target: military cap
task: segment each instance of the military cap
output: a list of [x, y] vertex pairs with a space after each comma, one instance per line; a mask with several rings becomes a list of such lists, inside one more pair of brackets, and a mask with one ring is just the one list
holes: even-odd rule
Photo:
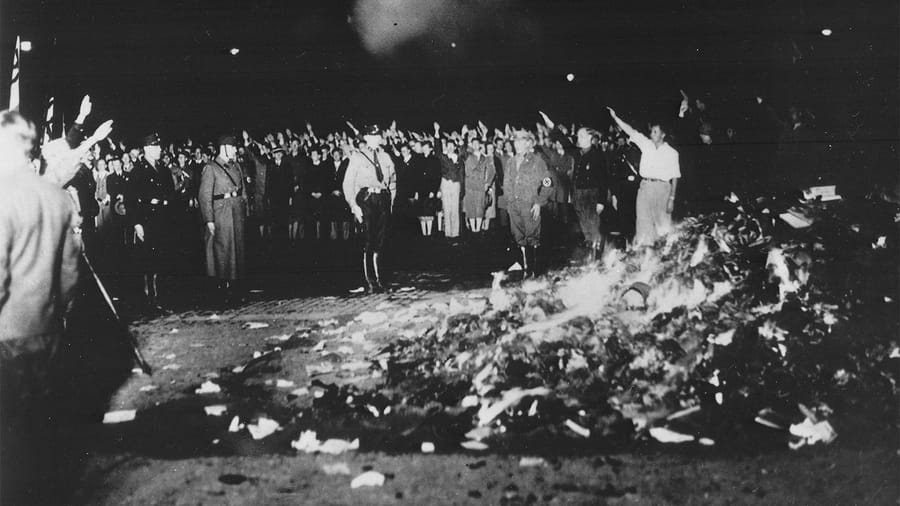
[[236, 146], [238, 145], [235, 136], [231, 134], [222, 134], [218, 139], [218, 143], [221, 147], [221, 145], [227, 145]]
[[371, 124], [364, 127], [362, 131], [362, 136], [374, 136], [383, 134], [377, 124]]
[[158, 133], [153, 133], [146, 136], [142, 139], [141, 144], [143, 146], [160, 146], [160, 139]]

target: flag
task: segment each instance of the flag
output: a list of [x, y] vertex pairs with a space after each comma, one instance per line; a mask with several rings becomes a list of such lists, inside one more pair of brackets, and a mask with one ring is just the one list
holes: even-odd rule
[[17, 35], [15, 50], [13, 60], [13, 65], [10, 85], [9, 106], [9, 110], [17, 110], [19, 106], [19, 69], [20, 47], [20, 37]]
[[51, 96], [48, 101], [45, 119], [44, 128], [44, 143], [50, 142], [51, 137], [51, 132], [52, 122], [54, 115], [54, 107], [55, 99]]

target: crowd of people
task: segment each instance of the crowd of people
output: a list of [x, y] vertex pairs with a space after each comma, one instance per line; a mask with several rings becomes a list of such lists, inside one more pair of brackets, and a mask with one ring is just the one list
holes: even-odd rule
[[[104, 258], [121, 259], [128, 250], [139, 251], [147, 238], [148, 210], [165, 219], [148, 235], [169, 258], [160, 258], [154, 272], [172, 268], [191, 269], [187, 262], [203, 249], [201, 237], [211, 221], [212, 210], [204, 210], [204, 171], [218, 160], [220, 146], [234, 146], [233, 156], [219, 161], [234, 161], [239, 169], [232, 173], [232, 189], [213, 192], [218, 196], [237, 191], [237, 196], [222, 200], [243, 202], [239, 233], [248, 241], [268, 243], [281, 251], [302, 248], [311, 241], [334, 242], [365, 240], [369, 228], [360, 213], [354, 213], [357, 189], [345, 188], [346, 175], [356, 154], [363, 152], [369, 137], [378, 137], [372, 144], [390, 173], [388, 212], [391, 230], [405, 240], [445, 238], [451, 248], [460, 244], [463, 234], [477, 236], [496, 231], [517, 235], [522, 247], [536, 248], [542, 238], [535, 215], [566, 223], [578, 216], [592, 249], [601, 248], [600, 228], [626, 235], [633, 234], [634, 218], [627, 210], [637, 190], [636, 160], [628, 164], [632, 154], [624, 140], [614, 143], [596, 131], [583, 129], [577, 146], [566, 126], [545, 125], [535, 132], [509, 128], [490, 131], [483, 125], [445, 133], [437, 122], [429, 133], [404, 132], [393, 123], [387, 128], [368, 126], [363, 133], [350, 124], [345, 131], [318, 136], [310, 125], [300, 134], [289, 130], [254, 138], [244, 131], [240, 137], [225, 136], [216, 144], [197, 144], [190, 140], [160, 146], [159, 136], [149, 135], [135, 148], [108, 140], [95, 146], [68, 185], [77, 189], [84, 224], [82, 233], [87, 250]], [[520, 181], [503, 177], [514, 170], [508, 163], [515, 158], [517, 151], [533, 153], [541, 167], [534, 180]], [[605, 201], [612, 194], [624, 203], [608, 207], [609, 223], [600, 224], [600, 193]], [[589, 213], [573, 198], [591, 193]], [[171, 176], [163, 187], [152, 177], [156, 172]], [[237, 265], [244, 265], [243, 248], [236, 250]], [[147, 280], [144, 292], [153, 297], [153, 280]], [[223, 282], [239, 278], [243, 272], [225, 274]], [[528, 274], [534, 262], [523, 258]], [[530, 191], [526, 210], [519, 205]], [[128, 267], [153, 261], [145, 257]], [[165, 204], [144, 205], [153, 199]], [[510, 222], [529, 227], [510, 228]], [[116, 268], [113, 261], [101, 263]]]
[[18, 398], [41, 394], [50, 361], [64, 331], [64, 322], [85, 265], [95, 264], [107, 275], [141, 275], [146, 303], [158, 306], [157, 284], [160, 273], [203, 273], [218, 282], [222, 294], [246, 275], [248, 252], [281, 251], [291, 255], [311, 245], [356, 248], [364, 252], [360, 276], [368, 292], [384, 291], [382, 258], [387, 240], [443, 242], [450, 251], [464, 241], [488, 234], [507, 240], [525, 277], [539, 271], [537, 249], [572, 239], [558, 231], [575, 230], [590, 258], [608, 247], [642, 247], [665, 235], [675, 218], [712, 211], [731, 193], [794, 190], [817, 183], [826, 175], [830, 156], [809, 123], [810, 115], [792, 107], [785, 122], [758, 96], [754, 100], [769, 128], [749, 128], [755, 123], [718, 111], [713, 115], [705, 101], [684, 95], [677, 112], [637, 128], [635, 120], [610, 109], [600, 128], [558, 124], [543, 112], [533, 128], [489, 128], [482, 122], [447, 132], [437, 121], [425, 132], [373, 125], [320, 134], [308, 123], [302, 131], [287, 130], [260, 135], [223, 133], [215, 143], [173, 142], [153, 133], [131, 146], [111, 138], [112, 121], [102, 122], [89, 137], [83, 130], [93, 106], [86, 96], [75, 122], [64, 137], [43, 143], [37, 156], [35, 126], [16, 111], [0, 111], [0, 357], [3, 386], [0, 403], [7, 414], [22, 406]]
[[[309, 122], [302, 129], [251, 135], [247, 130], [218, 138], [218, 144], [163, 139], [156, 132], [144, 137], [138, 145], [126, 145], [101, 133], [91, 143], [83, 143], [83, 126], [92, 108], [87, 96], [65, 142], [71, 152], [55, 148], [62, 138], [44, 145], [42, 158], [53, 159], [57, 150], [71, 158], [76, 146], [91, 145], [78, 154], [76, 174], [61, 183], [77, 197], [81, 236], [89, 256], [105, 259], [98, 264], [114, 273], [144, 274], [143, 291], [150, 303], [157, 305], [157, 274], [203, 270], [226, 290], [246, 273], [246, 242], [266, 245], [263, 249], [290, 252], [312, 242], [337, 244], [352, 240], [364, 242], [363, 273], [366, 290], [383, 290], [378, 258], [388, 233], [402, 240], [446, 239], [449, 248], [459, 245], [462, 239], [493, 233], [508, 237], [521, 256], [518, 259], [526, 277], [538, 269], [535, 250], [542, 244], [566, 239], [556, 232], [570, 225], [581, 233], [584, 248], [593, 259], [609, 244], [625, 247], [650, 243], [670, 227], [672, 218], [713, 210], [732, 191], [757, 191], [814, 184], [826, 163], [823, 149], [809, 141], [813, 135], [803, 113], [793, 107], [783, 122], [761, 97], [755, 97], [760, 119], [750, 128], [746, 119], [710, 110], [708, 96], [691, 99], [682, 90], [682, 101], [670, 116], [647, 123], [649, 137], [623, 120], [611, 109], [601, 128], [556, 123], [543, 111], [534, 127], [490, 129], [481, 121], [449, 132], [436, 121], [427, 132], [401, 129], [395, 121], [383, 129], [369, 124], [361, 130], [348, 121], [344, 130], [318, 134]], [[768, 152], [756, 142], [763, 137], [780, 140], [766, 144]], [[748, 131], [744, 142], [735, 124]]]

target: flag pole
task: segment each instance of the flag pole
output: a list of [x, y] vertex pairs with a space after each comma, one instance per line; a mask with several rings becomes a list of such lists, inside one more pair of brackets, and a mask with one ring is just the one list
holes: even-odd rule
[[21, 43], [20, 36], [16, 36], [15, 50], [13, 58], [13, 64], [10, 83], [9, 110], [18, 110], [20, 103], [19, 76], [20, 78], [20, 53]]

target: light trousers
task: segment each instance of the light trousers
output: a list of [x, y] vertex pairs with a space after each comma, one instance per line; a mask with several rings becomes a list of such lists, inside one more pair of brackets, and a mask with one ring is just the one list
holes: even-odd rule
[[460, 183], [452, 181], [446, 179], [442, 179], [441, 184], [442, 204], [442, 208], [444, 220], [444, 232], [446, 237], [451, 238], [459, 237], [460, 229]]
[[634, 245], [651, 245], [657, 238], [668, 233], [672, 226], [671, 213], [667, 212], [667, 205], [671, 190], [671, 183], [646, 179], [641, 181], [636, 198], [636, 219]]

